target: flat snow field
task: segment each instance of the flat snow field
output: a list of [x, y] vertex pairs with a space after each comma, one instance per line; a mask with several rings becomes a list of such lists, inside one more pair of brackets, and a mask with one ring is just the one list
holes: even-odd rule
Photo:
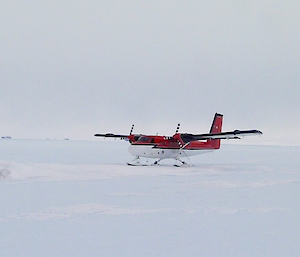
[[133, 159], [127, 151], [128, 143], [123, 141], [97, 140], [93, 141], [17, 140], [3, 140], [0, 144], [0, 256], [6, 257], [65, 256], [106, 256], [146, 257], [187, 256], [300, 256], [300, 147], [222, 145], [220, 150], [213, 153], [191, 157], [190, 161], [194, 166], [176, 168], [173, 161], [162, 162], [160, 166], [136, 167], [127, 166], [126, 162]]

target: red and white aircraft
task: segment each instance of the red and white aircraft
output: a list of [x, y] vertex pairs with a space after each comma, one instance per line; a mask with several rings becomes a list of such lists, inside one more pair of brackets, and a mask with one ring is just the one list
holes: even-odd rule
[[223, 115], [216, 113], [213, 120], [209, 133], [204, 134], [200, 134], [178, 133], [180, 124], [179, 123], [174, 136], [145, 135], [141, 134], [132, 134], [134, 125], [133, 124], [129, 135], [116, 135], [111, 133], [103, 134], [95, 134], [96, 137], [117, 138], [128, 140], [131, 144], [128, 150], [132, 155], [136, 156], [134, 162], [127, 164], [132, 165], [140, 165], [140, 157], [159, 159], [153, 163], [158, 164], [161, 160], [169, 158], [177, 160], [183, 164], [187, 164], [179, 158], [188, 157], [216, 150], [220, 148], [221, 139], [240, 139], [245, 136], [254, 135], [260, 135], [263, 133], [258, 130], [236, 130], [229, 132], [222, 132], [222, 127]]

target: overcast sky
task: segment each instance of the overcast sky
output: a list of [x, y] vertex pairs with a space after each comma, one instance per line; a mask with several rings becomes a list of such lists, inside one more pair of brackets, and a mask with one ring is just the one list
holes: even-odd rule
[[[264, 131], [264, 136], [255, 141], [265, 143], [300, 144], [300, 46], [300, 1], [255, 1], [187, 1], [130, 1], [97, 0], [83, 1], [69, 0], [35, 1], [1, 0], [0, 5], [0, 104], [1, 136], [9, 135], [15, 138], [64, 138], [97, 140], [92, 134], [108, 132], [128, 133], [133, 122], [137, 133], [160, 133], [170, 135], [175, 132], [177, 123], [181, 122], [181, 132], [208, 133], [215, 111], [224, 114], [223, 130], [244, 129], [258, 129]], [[252, 138], [245, 141], [250, 143]]]

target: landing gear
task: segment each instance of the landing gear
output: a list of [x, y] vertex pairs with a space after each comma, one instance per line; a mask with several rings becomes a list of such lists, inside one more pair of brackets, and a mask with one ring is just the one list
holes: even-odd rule
[[133, 166], [140, 166], [141, 165], [140, 162], [140, 158], [141, 157], [137, 156], [132, 160], [134, 161], [127, 163], [128, 165]]
[[[175, 162], [174, 166], [179, 167], [183, 166], [187, 166], [190, 165], [186, 162], [179, 159], [175, 159]], [[152, 164], [154, 165], [158, 165], [161, 160], [162, 160], [164, 159], [160, 159], [156, 161]], [[177, 164], [176, 162], [178, 162], [176, 161], [181, 162], [181, 164]]]
[[[164, 158], [159, 159], [152, 164], [148, 164], [149, 158], [146, 163], [141, 163], [140, 161], [140, 157], [138, 156], [136, 156], [131, 162], [127, 163], [130, 166], [159, 166], [160, 161], [164, 160]], [[174, 166], [177, 167], [188, 166], [190, 165], [186, 162], [179, 159], [175, 159], [174, 158], [175, 162]]]
[[186, 162], [179, 159], [177, 159], [175, 160], [181, 162], [181, 165], [179, 165], [176, 163], [173, 165], [176, 167], [186, 166], [189, 164], [187, 163]]
[[160, 159], [156, 161], [152, 164], [154, 165], [158, 165], [158, 163], [163, 159]]

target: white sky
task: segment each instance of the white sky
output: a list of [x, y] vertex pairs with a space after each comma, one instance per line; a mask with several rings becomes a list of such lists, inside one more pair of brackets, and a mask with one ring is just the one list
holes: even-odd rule
[[174, 133], [178, 122], [182, 123], [181, 132], [202, 133], [208, 132], [214, 113], [218, 112], [224, 115], [223, 130], [246, 129], [261, 129], [265, 135], [255, 141], [265, 143], [300, 144], [299, 126], [300, 120], [299, 108], [300, 84], [300, 1], [163, 1], [93, 1], [54, 1], [4, 1], [0, 1], [0, 100], [1, 136], [9, 135], [15, 138], [52, 138], [93, 139], [93, 133], [128, 133], [132, 123], [136, 125], [136, 133], [160, 133], [170, 135]]

